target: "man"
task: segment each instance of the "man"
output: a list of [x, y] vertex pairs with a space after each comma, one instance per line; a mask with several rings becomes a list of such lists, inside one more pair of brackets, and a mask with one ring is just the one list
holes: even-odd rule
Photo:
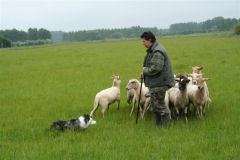
[[143, 45], [147, 48], [147, 53], [144, 60], [143, 69], [141, 76], [145, 77], [144, 78], [145, 85], [149, 88], [149, 91], [151, 99], [150, 103], [151, 107], [152, 110], [155, 115], [156, 125], [162, 125], [162, 126], [171, 124], [170, 123], [170, 112], [166, 107], [164, 101], [166, 91], [171, 87], [175, 85], [175, 81], [174, 76], [171, 65], [171, 63], [166, 50], [165, 49], [161, 44], [157, 42], [155, 37], [153, 33], [149, 31], [150, 32], [144, 32], [141, 36], [142, 41]]

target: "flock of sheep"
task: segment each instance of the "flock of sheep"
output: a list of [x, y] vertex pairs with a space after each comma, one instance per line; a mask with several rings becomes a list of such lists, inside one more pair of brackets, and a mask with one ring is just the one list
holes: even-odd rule
[[[211, 100], [209, 96], [209, 92], [206, 81], [210, 78], [202, 78], [202, 72], [203, 67], [194, 66], [196, 67], [191, 67], [193, 71], [191, 74], [183, 73], [185, 74], [179, 74], [175, 75], [176, 84], [166, 92], [165, 97], [165, 104], [167, 108], [171, 114], [171, 119], [175, 118], [178, 119], [181, 113], [184, 114], [185, 119], [186, 123], [188, 121], [187, 116], [191, 109], [190, 110], [191, 103], [193, 107], [195, 115], [199, 118], [202, 118], [205, 114], [205, 106], [210, 104]], [[143, 83], [142, 85], [141, 96], [140, 93], [140, 89], [141, 83], [136, 79], [130, 79], [126, 87], [127, 91], [127, 101], [129, 105], [133, 105], [131, 110], [130, 115], [131, 116], [134, 110], [136, 103], [140, 100], [140, 114], [143, 119], [145, 113], [149, 110], [150, 106], [150, 96], [147, 97], [149, 90]], [[105, 110], [109, 107], [109, 105], [117, 101], [118, 103], [118, 110], [120, 103], [120, 85], [121, 81], [119, 76], [112, 76], [113, 80], [113, 84], [111, 88], [108, 88], [99, 92], [96, 96], [94, 102], [94, 107], [90, 114], [91, 117], [99, 106], [103, 106], [101, 111], [103, 118]]]

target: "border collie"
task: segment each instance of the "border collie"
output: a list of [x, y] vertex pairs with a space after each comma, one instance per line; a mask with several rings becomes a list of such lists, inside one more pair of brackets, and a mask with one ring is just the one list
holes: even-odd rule
[[67, 129], [84, 129], [88, 128], [89, 125], [93, 125], [96, 124], [96, 121], [91, 118], [88, 114], [84, 114], [84, 115], [79, 117], [79, 118], [68, 120], [70, 121], [65, 121], [61, 120], [53, 122], [50, 126], [51, 129], [56, 128], [58, 128], [63, 131]]

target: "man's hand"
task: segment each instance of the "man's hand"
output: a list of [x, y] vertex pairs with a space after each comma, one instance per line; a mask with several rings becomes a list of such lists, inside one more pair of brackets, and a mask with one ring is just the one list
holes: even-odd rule
[[143, 79], [144, 77], [143, 72], [141, 72], [140, 78]]

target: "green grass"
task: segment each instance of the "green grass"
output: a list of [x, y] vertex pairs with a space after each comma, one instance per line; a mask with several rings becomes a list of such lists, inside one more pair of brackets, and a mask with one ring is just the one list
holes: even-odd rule
[[[105, 41], [77, 43], [31, 48], [0, 49], [0, 160], [31, 160], [36, 159], [40, 160], [55, 159], [61, 160], [86, 159], [131, 159], [202, 159], [218, 160], [223, 159], [240, 160], [240, 131], [239, 127], [240, 121], [240, 82], [240, 44], [240, 40], [236, 38], [203, 35], [205, 36], [171, 37], [158, 39], [168, 51], [172, 64], [174, 73], [191, 72], [189, 66], [204, 66], [204, 77], [211, 78], [208, 85], [212, 102], [206, 112], [206, 117], [202, 120], [193, 117], [189, 119], [189, 123], [185, 124], [183, 119], [174, 122], [173, 126], [169, 128], [161, 128], [154, 125], [153, 115], [149, 112], [143, 120], [139, 119], [138, 125], [135, 124], [135, 115], [129, 119], [130, 109], [126, 102], [126, 92], [125, 88], [128, 79], [139, 78], [146, 49], [142, 45], [140, 40]], [[111, 105], [109, 111], [104, 114], [106, 118], [102, 119], [99, 108], [93, 118], [98, 121], [96, 126], [90, 126], [87, 130], [78, 132], [72, 131], [61, 132], [48, 130], [48, 126], [54, 121], [61, 119], [66, 120], [77, 117], [92, 110], [95, 94], [101, 90], [112, 86], [111, 75], [120, 75], [122, 80], [121, 87], [121, 101], [120, 110], [117, 110], [117, 104]]]

